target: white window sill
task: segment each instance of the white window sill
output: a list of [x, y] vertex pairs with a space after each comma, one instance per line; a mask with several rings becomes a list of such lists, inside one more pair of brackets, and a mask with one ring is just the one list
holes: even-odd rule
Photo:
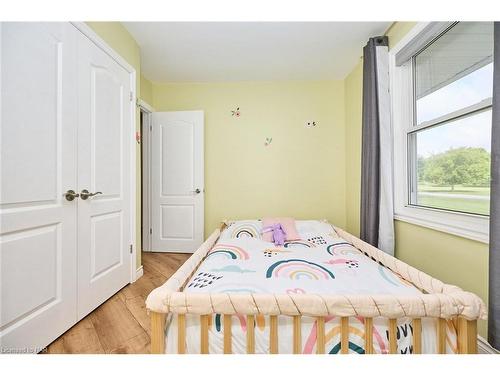
[[443, 232], [449, 234], [485, 243], [489, 243], [489, 217], [463, 213], [458, 213], [436, 209], [411, 206], [400, 207], [394, 215], [395, 220], [401, 221]]

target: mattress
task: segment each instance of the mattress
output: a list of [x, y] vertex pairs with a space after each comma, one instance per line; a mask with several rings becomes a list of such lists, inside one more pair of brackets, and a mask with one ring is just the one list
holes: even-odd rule
[[[296, 222], [297, 229], [301, 239], [296, 241], [287, 241], [282, 248], [262, 239], [262, 224], [257, 219], [233, 222], [221, 234], [219, 239], [186, 285], [185, 293], [241, 293], [373, 295], [377, 294], [396, 295], [416, 295], [422, 292], [395, 273], [374, 261], [337, 235], [333, 226], [325, 222], [310, 220]], [[325, 353], [340, 354], [340, 317], [331, 316], [325, 318]], [[280, 353], [293, 353], [293, 317], [278, 316], [278, 348]], [[373, 344], [375, 353], [386, 354], [389, 350], [388, 318], [373, 318]], [[314, 317], [302, 316], [301, 321], [302, 354], [316, 353], [316, 321]], [[364, 321], [362, 317], [351, 317], [349, 321], [349, 352], [364, 354]], [[232, 353], [246, 353], [246, 316], [235, 314], [232, 318]], [[186, 353], [200, 353], [200, 317], [187, 314], [186, 319]], [[257, 315], [255, 319], [255, 353], [269, 353], [269, 316]], [[223, 316], [213, 313], [209, 326], [209, 353], [223, 353]], [[398, 354], [412, 353], [412, 337], [413, 329], [410, 318], [397, 319], [397, 340]], [[436, 319], [423, 318], [422, 323], [422, 353], [436, 353]], [[177, 315], [169, 315], [167, 322], [166, 353], [177, 353]], [[450, 353], [456, 352], [456, 331], [450, 321], [447, 325], [446, 351]]]

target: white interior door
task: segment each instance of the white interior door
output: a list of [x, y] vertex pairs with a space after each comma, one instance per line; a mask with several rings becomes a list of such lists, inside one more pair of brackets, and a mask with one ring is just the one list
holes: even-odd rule
[[0, 160], [1, 166], [0, 211], [0, 346], [6, 352], [20, 350], [39, 351], [70, 327], [76, 322], [76, 207], [78, 200], [68, 201], [63, 194], [68, 190], [77, 190], [76, 169], [76, 127], [77, 117], [76, 94], [76, 28], [64, 23], [0, 23], [1, 53], [1, 93]]
[[173, 252], [194, 252], [203, 241], [204, 233], [204, 165], [203, 136], [204, 116], [202, 111], [183, 111], [179, 112], [159, 112], [153, 113], [151, 168], [151, 197], [152, 251]]
[[[131, 138], [133, 134], [131, 120], [132, 103], [131, 99], [130, 74], [118, 63], [81, 33], [78, 39], [79, 118], [78, 125], [78, 182], [80, 197], [78, 201], [78, 318], [83, 317], [124, 286], [130, 282], [130, 247], [132, 243], [132, 236], [130, 214], [131, 193], [130, 189], [131, 151]], [[94, 195], [85, 199], [81, 192], [85, 190]]]

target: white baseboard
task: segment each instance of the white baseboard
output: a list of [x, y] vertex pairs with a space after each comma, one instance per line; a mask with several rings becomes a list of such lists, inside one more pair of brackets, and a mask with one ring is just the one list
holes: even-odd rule
[[137, 280], [141, 277], [143, 276], [143, 266], [141, 265], [136, 271], [136, 280]]
[[500, 352], [498, 351], [489, 344], [486, 339], [481, 336], [478, 335], [478, 353], [481, 354], [500, 354]]

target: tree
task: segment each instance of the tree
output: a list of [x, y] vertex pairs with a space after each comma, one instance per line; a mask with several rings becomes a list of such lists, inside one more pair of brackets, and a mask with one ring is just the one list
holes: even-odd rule
[[430, 156], [423, 161], [419, 161], [419, 165], [423, 166], [423, 172], [419, 176], [425, 181], [439, 185], [450, 186], [453, 191], [456, 185], [485, 185], [489, 183], [490, 175], [490, 153], [482, 148], [460, 147], [462, 148], [451, 149], [445, 152]]
[[417, 161], [417, 173], [418, 181], [423, 181], [424, 179], [424, 175], [426, 168], [426, 164], [427, 158], [426, 158], [422, 156], [418, 156]]

